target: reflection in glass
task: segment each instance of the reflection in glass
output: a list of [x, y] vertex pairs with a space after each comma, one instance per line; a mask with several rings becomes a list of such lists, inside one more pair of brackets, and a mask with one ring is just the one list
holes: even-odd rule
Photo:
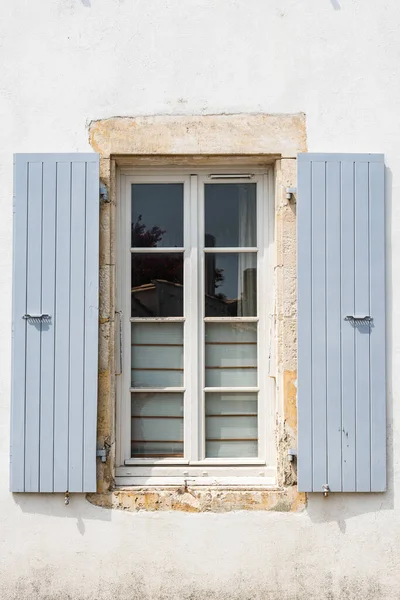
[[183, 457], [183, 394], [171, 393], [134, 393], [131, 397], [131, 443], [132, 457]]
[[179, 183], [171, 184], [132, 184], [132, 234], [131, 247], [183, 247], [183, 184]]
[[255, 253], [235, 253], [225, 254], [205, 253], [205, 317], [230, 316], [257, 316], [257, 262]]
[[232, 183], [230, 184], [205, 184], [205, 247], [257, 247], [256, 230], [256, 183]]
[[168, 253], [160, 254], [144, 253], [146, 254], [132, 254], [131, 259], [132, 286], [131, 295], [131, 317], [162, 317], [183, 316], [183, 254]]

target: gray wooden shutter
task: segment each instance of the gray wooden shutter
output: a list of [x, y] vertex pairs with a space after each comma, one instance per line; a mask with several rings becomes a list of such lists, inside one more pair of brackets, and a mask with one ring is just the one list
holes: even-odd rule
[[16, 154], [14, 164], [14, 218], [12, 382], [11, 425], [11, 492], [87, 492], [96, 490], [96, 443], [97, 411], [99, 228], [99, 160], [97, 154]]
[[298, 231], [298, 486], [300, 491], [321, 492], [326, 484], [332, 492], [363, 492], [384, 491], [386, 487], [386, 388], [385, 365], [385, 271], [384, 170], [383, 155], [323, 154], [299, 154], [298, 159], [298, 184], [297, 207]]

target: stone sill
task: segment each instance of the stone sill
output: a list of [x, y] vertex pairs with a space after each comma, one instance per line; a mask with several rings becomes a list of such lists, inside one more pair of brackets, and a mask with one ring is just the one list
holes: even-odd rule
[[163, 487], [128, 487], [120, 488], [105, 493], [87, 494], [87, 500], [93, 504], [104, 508], [125, 510], [130, 512], [149, 511], [175, 511], [195, 513], [210, 512], [223, 513], [233, 511], [264, 511], [287, 512], [300, 512], [306, 507], [306, 495], [298, 492], [295, 486], [282, 489], [249, 488], [241, 489], [231, 487], [189, 486], [165, 486]]

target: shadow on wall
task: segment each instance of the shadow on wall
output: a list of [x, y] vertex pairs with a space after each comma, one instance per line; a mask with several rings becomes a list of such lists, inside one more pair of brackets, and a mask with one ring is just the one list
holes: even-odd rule
[[[383, 493], [364, 493], [348, 494], [344, 493], [332, 494], [325, 498], [320, 494], [309, 494], [307, 512], [312, 522], [318, 523], [336, 521], [342, 534], [346, 532], [346, 519], [368, 513], [378, 513], [382, 511], [393, 510], [395, 490], [394, 488], [393, 421], [392, 366], [391, 358], [393, 351], [392, 326], [392, 314], [393, 310], [392, 303], [392, 275], [393, 263], [391, 253], [391, 230], [390, 225], [392, 221], [392, 171], [386, 167], [385, 172], [385, 210], [386, 240], [386, 353], [387, 409], [387, 491]], [[332, 4], [336, 0], [331, 0]]]
[[70, 501], [69, 505], [65, 505], [64, 498], [64, 494], [38, 493], [14, 493], [12, 495], [15, 502], [24, 513], [37, 514], [53, 517], [76, 519], [77, 528], [82, 537], [85, 533], [85, 520], [92, 520], [111, 521], [112, 511], [108, 509], [97, 507], [87, 501], [85, 494], [70, 494]]
[[[91, 0], [81, 0], [82, 4], [86, 7], [91, 7]], [[330, 0], [332, 1], [334, 0]]]
[[[341, 6], [338, 0], [330, 0], [333, 7], [335, 11], [341, 10]], [[81, 0], [84, 2], [85, 4], [85, 0]]]

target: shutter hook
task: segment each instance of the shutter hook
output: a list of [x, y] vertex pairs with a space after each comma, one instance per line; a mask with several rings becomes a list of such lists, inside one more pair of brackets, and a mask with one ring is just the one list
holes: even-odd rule
[[324, 497], [328, 497], [330, 491], [329, 486], [328, 484], [325, 484], [322, 486], [323, 492]]
[[70, 503], [70, 498], [68, 490], [65, 493], [65, 497], [64, 502], [67, 507]]

